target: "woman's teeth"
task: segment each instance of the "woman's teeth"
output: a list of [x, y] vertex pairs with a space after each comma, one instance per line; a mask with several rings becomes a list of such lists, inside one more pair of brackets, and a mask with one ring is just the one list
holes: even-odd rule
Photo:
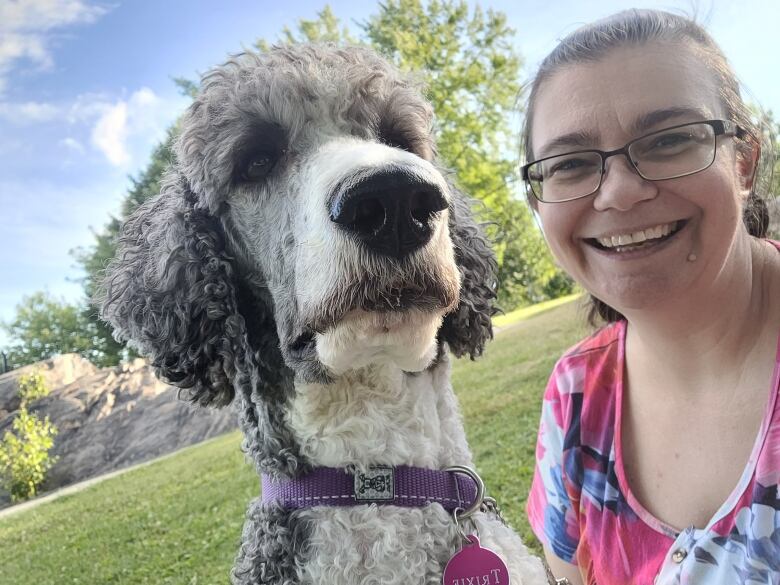
[[666, 224], [660, 225], [628, 234], [622, 234], [609, 237], [596, 238], [596, 241], [605, 248], [622, 250], [624, 248], [663, 238], [675, 231], [678, 225], [678, 221]]

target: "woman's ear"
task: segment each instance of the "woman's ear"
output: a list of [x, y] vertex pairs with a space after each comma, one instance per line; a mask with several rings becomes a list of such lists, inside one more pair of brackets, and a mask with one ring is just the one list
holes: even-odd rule
[[756, 237], [766, 237], [769, 226], [769, 208], [757, 191], [758, 183], [758, 168], [761, 163], [761, 144], [758, 140], [752, 139], [738, 150], [736, 164], [738, 187], [743, 210], [743, 221], [749, 234]]
[[758, 141], [752, 140], [749, 143], [750, 147], [738, 150], [737, 155], [737, 169], [740, 191], [743, 201], [747, 201], [751, 192], [755, 189], [758, 169], [761, 158], [761, 145]]

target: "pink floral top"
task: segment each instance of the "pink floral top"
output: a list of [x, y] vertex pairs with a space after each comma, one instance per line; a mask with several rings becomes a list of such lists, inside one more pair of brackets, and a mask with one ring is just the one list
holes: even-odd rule
[[556, 364], [544, 396], [536, 454], [537, 464], [527, 507], [530, 524], [538, 538], [561, 559], [580, 566], [587, 585], [695, 585], [780, 585], [780, 389], [780, 338], [769, 401], [752, 453], [737, 486], [704, 529], [691, 527], [679, 532], [653, 517], [634, 497], [627, 484], [620, 445], [626, 324], [623, 320], [599, 331], [567, 352]]

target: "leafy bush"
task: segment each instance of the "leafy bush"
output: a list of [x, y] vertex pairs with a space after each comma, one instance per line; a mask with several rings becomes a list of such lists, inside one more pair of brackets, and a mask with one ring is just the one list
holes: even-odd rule
[[21, 375], [18, 380], [19, 389], [18, 394], [21, 399], [21, 406], [25, 407], [32, 402], [49, 394], [50, 390], [47, 386], [44, 378], [40, 371], [35, 370], [29, 374]]
[[53, 446], [57, 430], [56, 426], [51, 423], [48, 416], [43, 421], [34, 413], [29, 412], [27, 405], [39, 398], [47, 396], [50, 392], [41, 373], [35, 371], [19, 377], [19, 396], [21, 400], [21, 407], [12, 424], [12, 430], [6, 432], [0, 444], [0, 485], [9, 492], [14, 502], [28, 499], [35, 496], [47, 472], [57, 460], [49, 455], [49, 451]]
[[16, 502], [34, 497], [47, 472], [56, 460], [49, 455], [49, 450], [52, 448], [57, 431], [56, 426], [51, 423], [48, 416], [43, 420], [23, 407], [13, 422], [13, 431], [6, 432], [0, 445], [0, 482], [11, 495], [12, 501]]

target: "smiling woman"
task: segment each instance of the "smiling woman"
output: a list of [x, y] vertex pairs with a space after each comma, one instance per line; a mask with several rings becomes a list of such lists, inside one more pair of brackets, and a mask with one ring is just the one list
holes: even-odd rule
[[538, 214], [549, 246], [562, 267], [592, 295], [592, 321], [599, 317], [608, 325], [567, 352], [558, 362], [545, 393], [534, 482], [528, 504], [529, 521], [543, 544], [553, 572], [575, 583], [607, 585], [654, 582], [663, 585], [683, 582], [717, 584], [743, 583], [746, 575], [760, 583], [780, 580], [780, 406], [777, 399], [780, 374], [780, 243], [765, 240], [768, 215], [756, 188], [761, 135], [740, 96], [737, 81], [724, 56], [703, 28], [686, 18], [662, 12], [630, 10], [572, 32], [542, 63], [530, 94], [524, 139], [528, 163], [522, 169], [531, 205]]
[[[597, 61], [559, 72], [547, 79], [540, 89], [532, 130], [533, 142], [544, 155], [563, 153], [574, 147], [570, 128], [576, 127], [579, 147], [614, 146], [631, 139], [622, 156], [608, 159], [597, 153], [601, 162], [592, 174], [595, 188], [575, 182], [580, 191], [570, 191], [572, 169], [553, 167], [544, 181], [544, 193], [576, 193], [578, 200], [562, 206], [545, 197], [538, 208], [551, 248], [566, 270], [598, 298], [613, 306], [640, 308], [652, 303], [666, 303], [668, 293], [696, 285], [707, 289], [723, 268], [740, 222], [743, 194], [735, 182], [738, 178], [746, 185], [752, 176], [752, 157], [740, 167], [746, 176], [737, 176], [734, 140], [724, 140], [736, 135], [735, 122], [715, 120], [711, 125], [690, 123], [726, 116], [716, 84], [693, 51], [681, 51], [677, 46], [660, 43], [617, 49]], [[591, 242], [600, 238], [628, 238], [633, 232], [666, 226], [680, 227], [667, 238], [640, 250], [597, 247]], [[673, 136], [699, 145], [672, 156], [667, 145], [665, 161], [658, 163], [658, 153], [647, 154], [649, 144]], [[700, 262], [689, 266], [690, 253], [702, 257]], [[552, 159], [570, 161], [572, 154]], [[640, 135], [652, 130], [657, 131], [646, 138]], [[658, 204], [641, 205], [652, 200]]]

